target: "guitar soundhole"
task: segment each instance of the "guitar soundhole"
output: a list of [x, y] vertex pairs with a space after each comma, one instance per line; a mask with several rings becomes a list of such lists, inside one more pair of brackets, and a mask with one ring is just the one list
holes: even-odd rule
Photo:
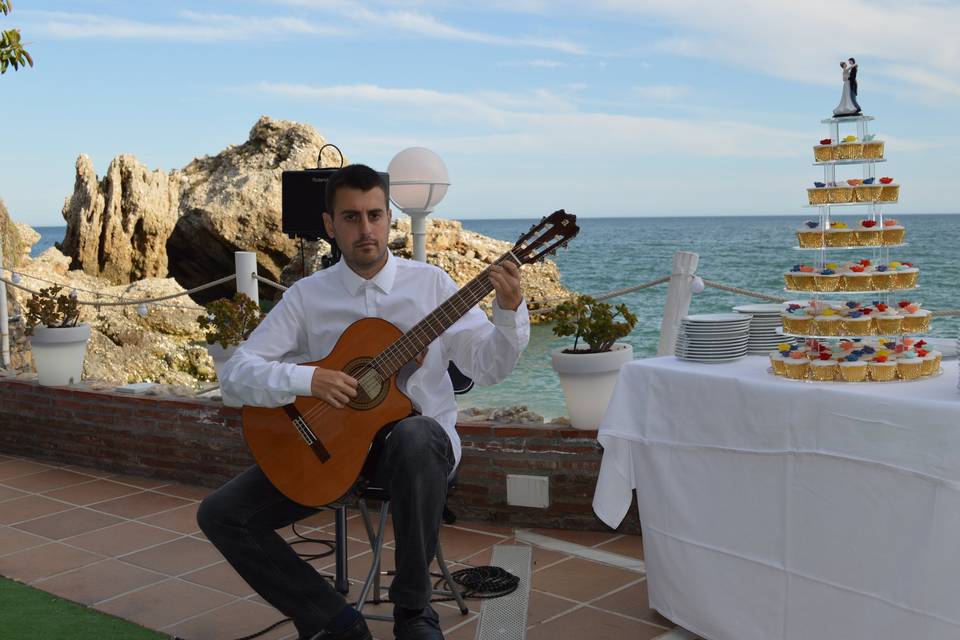
[[385, 381], [381, 380], [379, 374], [367, 366], [373, 358], [365, 357], [353, 360], [344, 367], [343, 371], [358, 380], [357, 396], [349, 402], [348, 406], [356, 410], [366, 410], [371, 409], [381, 404], [386, 397], [389, 390], [389, 380]]

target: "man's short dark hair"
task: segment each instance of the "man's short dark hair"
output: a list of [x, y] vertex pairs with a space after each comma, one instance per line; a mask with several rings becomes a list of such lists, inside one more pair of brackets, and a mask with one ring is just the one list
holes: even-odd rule
[[848, 58], [848, 61], [853, 64], [856, 64], [855, 59], [851, 57], [852, 58]]
[[381, 188], [385, 196], [385, 206], [389, 198], [389, 186], [378, 172], [363, 164], [352, 164], [340, 169], [330, 176], [327, 183], [325, 193], [325, 209], [332, 217], [334, 213], [334, 205], [336, 192], [342, 188], [351, 188], [366, 192], [376, 187]]

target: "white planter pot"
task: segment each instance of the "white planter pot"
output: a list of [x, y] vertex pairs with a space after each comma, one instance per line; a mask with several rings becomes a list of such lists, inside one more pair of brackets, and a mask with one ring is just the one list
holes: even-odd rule
[[599, 353], [563, 353], [563, 348], [552, 351], [552, 363], [559, 376], [572, 426], [579, 429], [596, 429], [600, 424], [616, 383], [620, 367], [633, 358], [632, 345], [624, 343], [615, 343], [611, 351]]
[[218, 343], [206, 345], [207, 350], [214, 362], [214, 365], [218, 381], [220, 380], [222, 367], [237, 349], [237, 344], [226, 348], [223, 347]]
[[53, 328], [42, 326], [34, 327], [30, 342], [34, 365], [37, 371], [39, 384], [45, 386], [62, 386], [76, 383], [81, 380], [87, 342], [91, 334], [90, 326], [84, 323], [73, 327], [63, 327]]

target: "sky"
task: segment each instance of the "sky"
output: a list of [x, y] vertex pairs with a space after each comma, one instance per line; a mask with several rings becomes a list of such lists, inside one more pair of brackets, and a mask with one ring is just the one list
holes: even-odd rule
[[[453, 0], [164, 0], [15, 0], [13, 13], [0, 17], [0, 29], [19, 28], [36, 67], [1, 75], [0, 195], [15, 219], [36, 226], [64, 224], [60, 209], [73, 189], [76, 156], [87, 153], [101, 177], [114, 156], [129, 152], [149, 168], [170, 171], [244, 141], [260, 115], [309, 124], [353, 160], [385, 170], [393, 155], [410, 146], [430, 147], [445, 161], [452, 185], [433, 215], [448, 218], [536, 218], [560, 208], [586, 216], [805, 215], [805, 188], [823, 177], [810, 148], [828, 133], [822, 123], [839, 101], [842, 87], [839, 60], [858, 58], [860, 102], [886, 146], [887, 162], [878, 169], [903, 185], [898, 213], [951, 213], [960, 211], [960, 182], [951, 172], [960, 165], [960, 37], [960, 1], [820, 0], [490, 0], [470, 3]], [[841, 177], [861, 177], [854, 167]]]

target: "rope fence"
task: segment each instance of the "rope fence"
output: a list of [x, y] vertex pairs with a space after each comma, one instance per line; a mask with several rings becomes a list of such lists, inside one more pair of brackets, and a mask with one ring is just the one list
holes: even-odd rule
[[[230, 275], [185, 291], [158, 297], [132, 300], [123, 298], [114, 294], [109, 294], [86, 290], [85, 292], [97, 295], [103, 295], [120, 298], [115, 301], [91, 300], [76, 300], [77, 304], [97, 307], [151, 304], [193, 294], [236, 279], [236, 274]], [[5, 277], [0, 276], [0, 280], [6, 284], [34, 295], [43, 296], [40, 291], [35, 290]], [[66, 289], [79, 290], [66, 284], [58, 283], [44, 279], [43, 281]], [[25, 274], [19, 274], [25, 277], [32, 278], [32, 276]], [[185, 307], [173, 307], [182, 309]]]
[[290, 288], [287, 287], [255, 273], [251, 276], [255, 279], [263, 283], [273, 287], [281, 291], [286, 291]]

